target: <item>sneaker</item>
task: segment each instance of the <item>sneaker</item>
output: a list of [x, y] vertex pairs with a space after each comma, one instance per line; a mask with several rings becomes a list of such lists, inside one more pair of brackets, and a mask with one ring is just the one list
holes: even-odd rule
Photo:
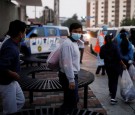
[[115, 105], [119, 102], [117, 100], [113, 99], [112, 98], [110, 102], [112, 106], [113, 105]]

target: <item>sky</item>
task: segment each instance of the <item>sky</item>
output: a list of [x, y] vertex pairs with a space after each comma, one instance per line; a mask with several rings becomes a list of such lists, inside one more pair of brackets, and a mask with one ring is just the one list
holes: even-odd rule
[[[83, 16], [86, 16], [86, 0], [60, 0], [60, 17], [67, 17], [67, 18], [71, 17], [75, 14], [77, 14], [77, 15], [79, 19]], [[27, 7], [27, 14], [29, 18], [34, 18], [35, 16], [38, 17], [42, 15], [42, 12], [43, 8], [41, 7], [36, 7], [36, 14], [35, 11], [35, 7], [31, 6]], [[43, 6], [47, 6], [52, 9], [54, 9], [53, 4], [54, 4], [54, 0], [43, 0]]]

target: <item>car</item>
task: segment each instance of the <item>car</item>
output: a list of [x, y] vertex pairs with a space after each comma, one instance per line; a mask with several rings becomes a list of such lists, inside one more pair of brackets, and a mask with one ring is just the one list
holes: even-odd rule
[[31, 25], [27, 27], [26, 36], [24, 41], [22, 42], [21, 43], [21, 53], [27, 56], [27, 55], [36, 54], [48, 53], [52, 51], [58, 46], [60, 45], [60, 44], [63, 40], [65, 38], [69, 35], [69, 31], [68, 27], [62, 26], [57, 26], [41, 25]]

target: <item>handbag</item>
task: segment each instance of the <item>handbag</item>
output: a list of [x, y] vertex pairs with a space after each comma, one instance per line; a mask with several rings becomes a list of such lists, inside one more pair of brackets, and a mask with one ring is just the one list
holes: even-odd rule
[[133, 64], [131, 64], [128, 71], [129, 71], [129, 72], [131, 79], [135, 81], [135, 68]]
[[135, 88], [132, 81], [127, 69], [125, 70], [123, 70], [121, 81], [121, 82], [120, 86], [121, 85], [120, 89], [120, 93], [122, 97], [125, 101], [126, 102], [131, 101], [135, 99]]
[[47, 59], [47, 67], [51, 69], [59, 69], [59, 59], [61, 46], [58, 47], [50, 53]]
[[94, 48], [94, 51], [97, 53], [101, 52], [100, 51], [99, 41], [98, 39]]

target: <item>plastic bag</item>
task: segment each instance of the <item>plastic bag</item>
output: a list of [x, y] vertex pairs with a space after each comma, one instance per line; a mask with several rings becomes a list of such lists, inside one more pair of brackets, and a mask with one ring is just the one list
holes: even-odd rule
[[129, 71], [129, 76], [130, 74], [131, 79], [135, 81], [135, 68], [133, 64], [131, 64], [128, 71]]
[[61, 46], [58, 47], [50, 53], [47, 59], [47, 67], [51, 69], [59, 69], [59, 62], [60, 50]]
[[121, 81], [120, 93], [122, 97], [125, 101], [126, 102], [131, 101], [135, 99], [135, 88], [129, 74], [127, 70], [123, 70]]

